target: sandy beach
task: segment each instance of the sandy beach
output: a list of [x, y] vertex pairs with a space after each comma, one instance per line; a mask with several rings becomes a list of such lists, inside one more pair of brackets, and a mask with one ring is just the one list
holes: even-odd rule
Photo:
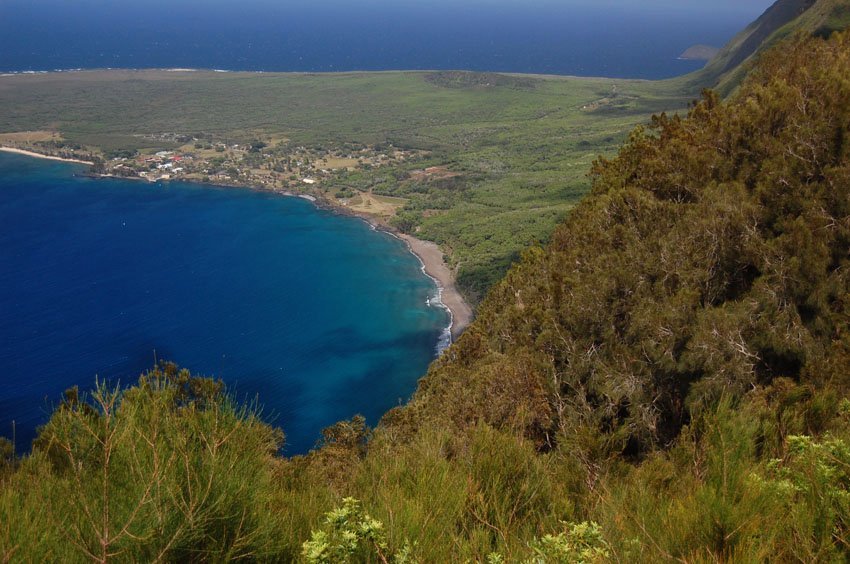
[[9, 147], [0, 147], [0, 151], [24, 155], [37, 158], [82, 164], [93, 165], [93, 162], [76, 159], [72, 159], [46, 155], [30, 151]]
[[443, 253], [435, 243], [421, 240], [405, 234], [398, 234], [408, 245], [410, 249], [422, 262], [426, 273], [437, 281], [442, 290], [442, 301], [452, 314], [452, 323], [451, 332], [454, 341], [472, 321], [473, 313], [471, 308], [464, 300], [458, 291], [455, 284], [455, 275], [444, 262]]

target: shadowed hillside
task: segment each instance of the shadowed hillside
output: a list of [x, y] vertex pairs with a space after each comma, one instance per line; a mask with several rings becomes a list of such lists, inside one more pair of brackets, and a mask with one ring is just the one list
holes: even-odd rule
[[846, 29], [850, 24], [850, 3], [846, 0], [778, 0], [764, 14], [735, 37], [712, 59], [704, 69], [693, 75], [692, 85], [702, 85], [717, 88], [725, 95], [738, 86], [749, 70], [756, 55], [773, 46], [778, 42], [797, 33], [812, 35], [827, 36], [832, 32]]

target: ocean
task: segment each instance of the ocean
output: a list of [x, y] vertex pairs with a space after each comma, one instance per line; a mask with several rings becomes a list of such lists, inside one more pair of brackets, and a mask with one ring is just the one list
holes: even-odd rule
[[678, 56], [693, 44], [723, 45], [771, 4], [771, 0], [664, 1], [602, 0], [528, 0], [403, 1], [375, 0], [273, 0], [144, 0], [137, 2], [101, 0], [5, 0], [0, 3], [0, 72], [43, 71], [84, 68], [195, 68], [233, 70], [324, 72], [328, 71], [448, 69], [656, 79], [684, 74], [701, 68], [703, 62], [678, 60]]
[[153, 184], [129, 180], [89, 178], [81, 175], [85, 167], [0, 153], [0, 435], [11, 437], [14, 426], [18, 450], [27, 450], [34, 433], [71, 385], [90, 390], [96, 378], [117, 384], [131, 384], [158, 359], [172, 360], [198, 374], [224, 379], [234, 397], [244, 402], [259, 401], [264, 418], [286, 432], [285, 454], [304, 453], [314, 445], [323, 427], [361, 413], [374, 425], [383, 413], [408, 398], [431, 361], [450, 318], [443, 308], [427, 305], [438, 289], [403, 243], [358, 219], [319, 209], [306, 200], [256, 191], [178, 183]]

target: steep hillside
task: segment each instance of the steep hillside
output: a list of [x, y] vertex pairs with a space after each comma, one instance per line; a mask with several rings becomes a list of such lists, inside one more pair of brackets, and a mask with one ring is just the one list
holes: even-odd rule
[[637, 128], [616, 158], [595, 163], [592, 192], [556, 231], [549, 246], [532, 248], [487, 297], [473, 326], [432, 368], [409, 404], [391, 411], [373, 432], [359, 416], [330, 427], [310, 455], [287, 460], [274, 455], [284, 436], [222, 395], [221, 387], [164, 363], [125, 392], [101, 387], [87, 401], [72, 390], [40, 434], [29, 457], [19, 461], [0, 443], [0, 561], [216, 561], [233, 560], [329, 562], [840, 562], [850, 558], [850, 106], [850, 31], [829, 38], [799, 38], [760, 58], [759, 67], [728, 103], [709, 93], [685, 118], [658, 116], [649, 129]]
[[407, 410], [423, 417], [447, 419], [454, 423], [481, 418], [496, 426], [521, 421], [527, 436], [544, 448], [585, 435], [610, 437], [616, 453], [638, 454], [668, 443], [690, 419], [693, 409], [728, 392], [737, 395], [781, 377], [817, 382], [846, 379], [850, 278], [850, 110], [850, 40], [846, 34], [836, 41], [787, 44], [770, 53], [732, 104], [724, 105], [712, 94], [694, 107], [687, 118], [656, 116], [649, 131], [639, 127], [614, 161], [600, 160], [593, 169], [594, 190], [556, 231], [548, 248], [531, 249], [481, 306], [477, 322], [432, 370]]
[[774, 33], [799, 17], [816, 3], [816, 0], [777, 0], [766, 12], [737, 35], [717, 54], [705, 70], [706, 75], [718, 79], [724, 74], [733, 70], [761, 49], [762, 45], [771, 38]]
[[751, 68], [754, 57], [792, 35], [799, 33], [810, 35], [828, 36], [832, 32], [846, 29], [850, 24], [850, 3], [846, 0], [778, 0], [765, 13], [736, 36], [713, 58], [703, 70], [693, 75], [691, 84], [714, 87], [726, 95], [739, 85]]

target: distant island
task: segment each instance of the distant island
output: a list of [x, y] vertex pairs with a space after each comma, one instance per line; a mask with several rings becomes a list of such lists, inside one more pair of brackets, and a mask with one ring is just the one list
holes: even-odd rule
[[699, 44], [701, 45], [694, 45], [683, 52], [678, 58], [681, 60], [697, 60], [710, 61], [719, 53], [720, 49], [712, 46]]

